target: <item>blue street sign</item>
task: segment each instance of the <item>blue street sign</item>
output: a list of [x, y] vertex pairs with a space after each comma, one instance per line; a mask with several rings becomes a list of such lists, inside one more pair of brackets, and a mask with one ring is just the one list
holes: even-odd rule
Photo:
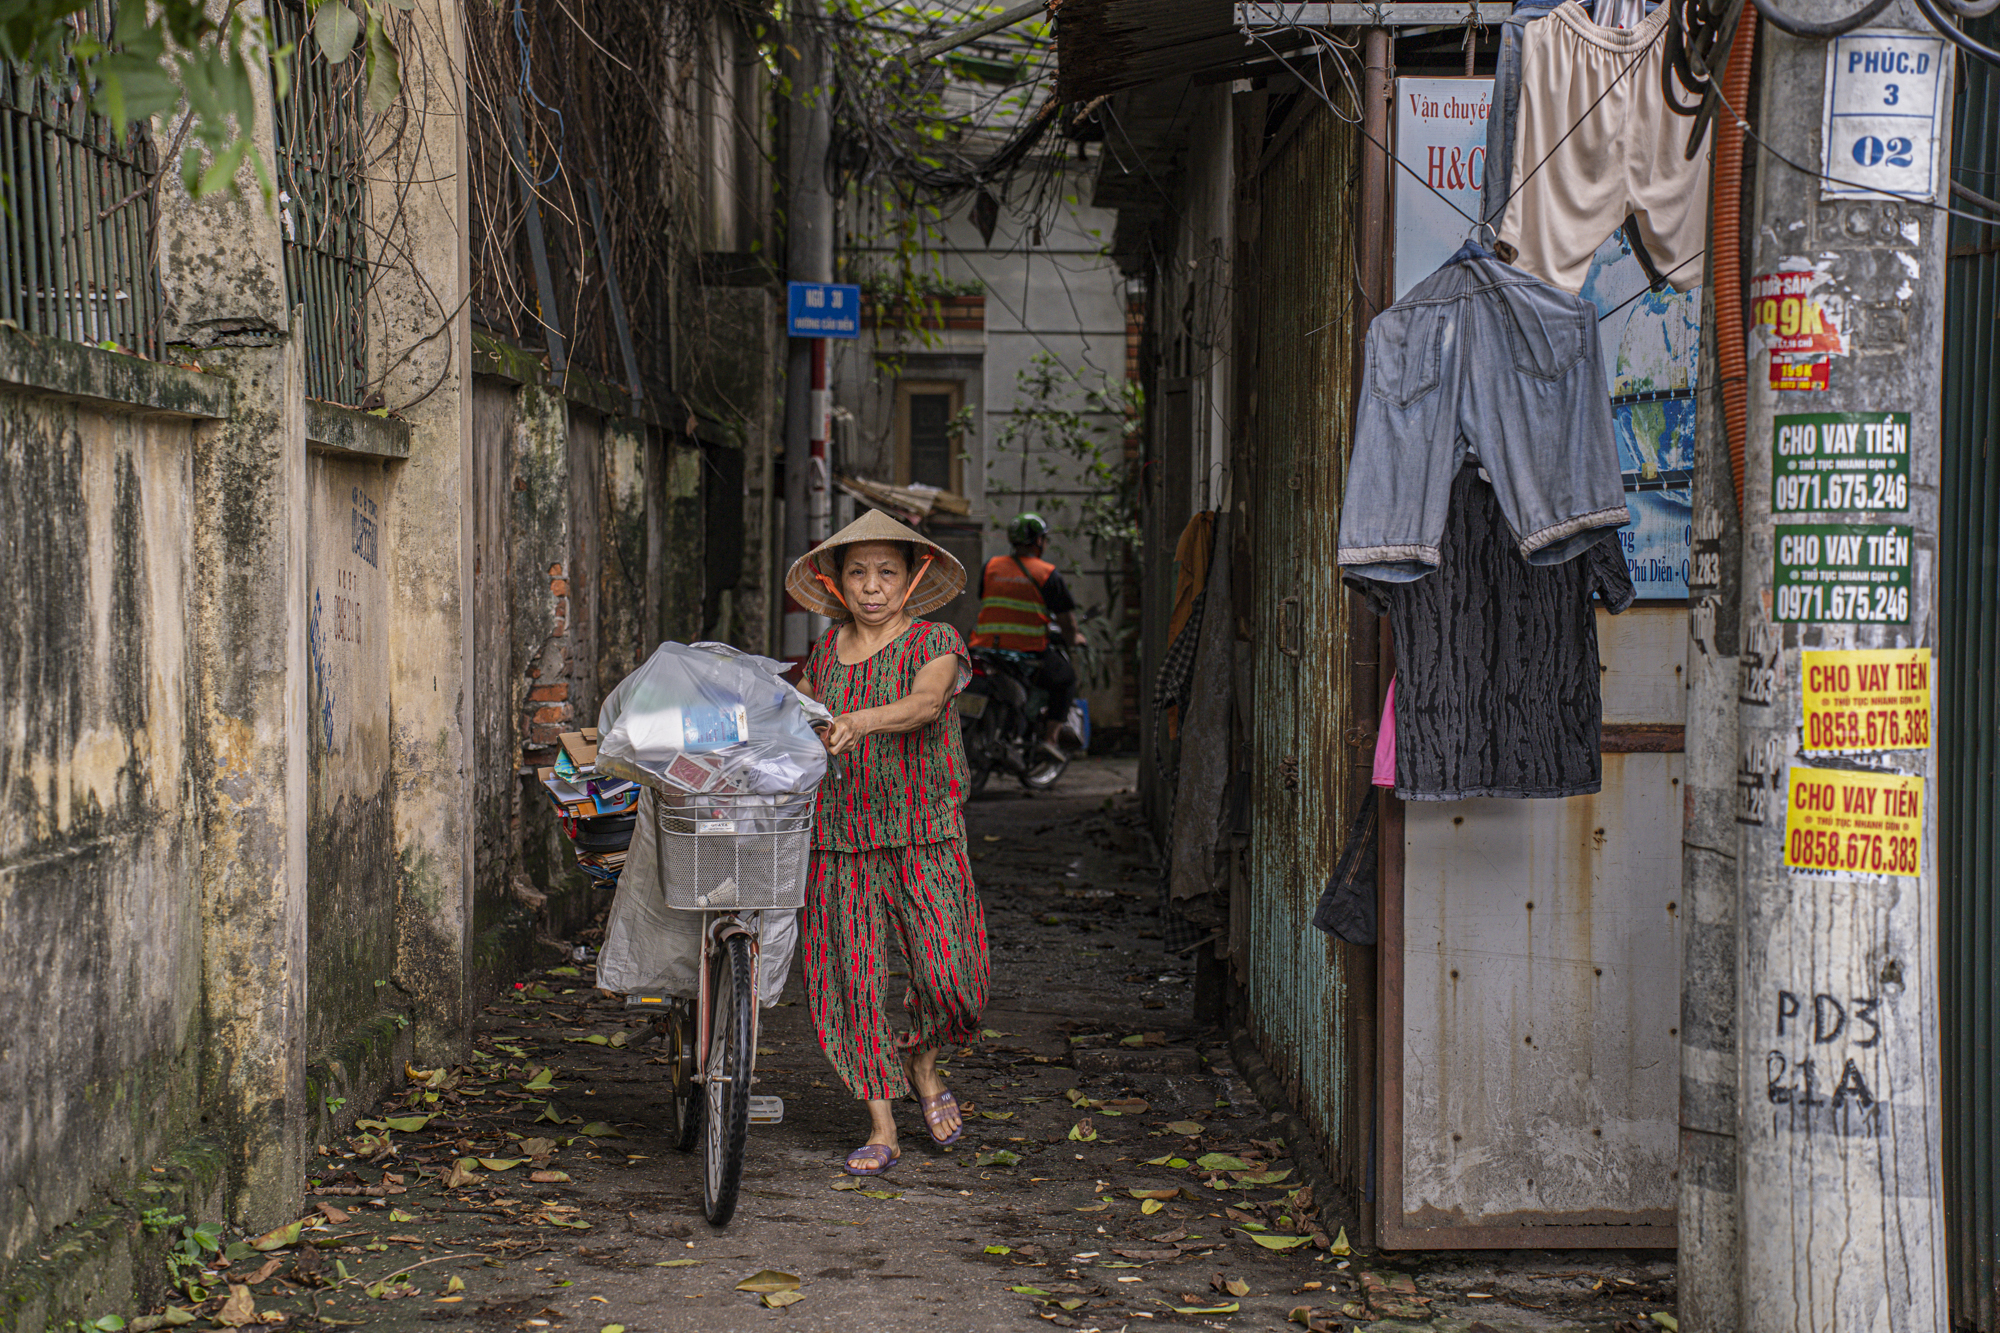
[[855, 285], [790, 282], [788, 288], [787, 335], [800, 338], [858, 338], [860, 331], [860, 287]]

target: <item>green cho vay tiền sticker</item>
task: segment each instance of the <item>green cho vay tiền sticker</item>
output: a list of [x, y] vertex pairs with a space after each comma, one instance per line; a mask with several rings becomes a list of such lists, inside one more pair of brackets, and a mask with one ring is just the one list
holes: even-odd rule
[[1773, 593], [1773, 619], [1780, 622], [1847, 624], [1905, 623], [1909, 620], [1913, 528], [1905, 525], [1872, 524], [1779, 524], [1775, 531]]
[[1899, 512], [1908, 510], [1910, 459], [1910, 413], [1821, 413], [1777, 415], [1774, 420], [1772, 474], [1773, 513]]

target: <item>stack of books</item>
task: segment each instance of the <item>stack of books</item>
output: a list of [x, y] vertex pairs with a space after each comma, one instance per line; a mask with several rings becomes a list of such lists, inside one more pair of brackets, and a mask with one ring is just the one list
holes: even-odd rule
[[597, 774], [595, 764], [600, 733], [594, 728], [562, 734], [556, 764], [538, 770], [538, 777], [549, 795], [574, 846], [579, 867], [596, 880], [615, 883], [624, 864], [639, 792], [636, 782]]

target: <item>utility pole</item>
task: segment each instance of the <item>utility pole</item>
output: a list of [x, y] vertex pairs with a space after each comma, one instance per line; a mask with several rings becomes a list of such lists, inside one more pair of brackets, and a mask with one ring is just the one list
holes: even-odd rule
[[[1768, 20], [1757, 40], [1761, 82], [1750, 286], [1736, 758], [1739, 900], [1737, 1009], [1742, 1333], [1934, 1333], [1947, 1327], [1942, 1214], [1935, 753], [1931, 733], [1946, 226], [1950, 120], [1953, 51], [1907, 0], [1857, 31], [1832, 38], [1792, 36]], [[1853, 10], [1852, 0], [1778, 0], [1789, 24], [1831, 22]]]
[[[781, 71], [789, 86], [784, 106], [786, 261], [790, 281], [829, 282], [833, 279], [834, 221], [827, 176], [831, 131], [822, 17], [816, 0], [797, 0], [781, 51]], [[824, 472], [825, 340], [791, 338], [786, 363], [784, 418], [785, 508], [779, 576], [813, 544], [812, 501], [815, 465]], [[787, 659], [802, 659], [810, 649], [810, 617], [786, 596], [778, 655]], [[814, 439], [822, 441], [815, 458]]]

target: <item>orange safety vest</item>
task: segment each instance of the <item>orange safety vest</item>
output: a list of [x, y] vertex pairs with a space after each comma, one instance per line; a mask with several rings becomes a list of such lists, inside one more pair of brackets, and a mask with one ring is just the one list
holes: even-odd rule
[[982, 600], [971, 646], [992, 647], [1038, 654], [1048, 647], [1049, 612], [1040, 587], [1055, 571], [1055, 565], [1039, 558], [1004, 555], [991, 558], [984, 567]]

